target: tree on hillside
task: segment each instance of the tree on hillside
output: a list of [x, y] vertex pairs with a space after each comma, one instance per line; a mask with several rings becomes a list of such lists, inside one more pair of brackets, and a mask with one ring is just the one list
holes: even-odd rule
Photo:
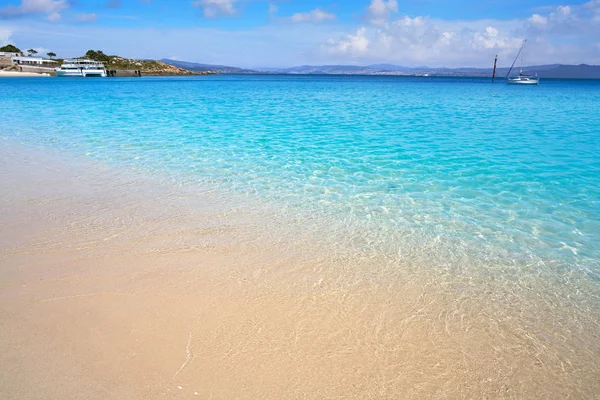
[[15, 46], [11, 44], [9, 44], [2, 47], [0, 47], [0, 51], [2, 52], [21, 53], [21, 50]]
[[47, 55], [52, 59], [54, 58], [52, 57], [56, 57], [56, 53], [52, 52], [48, 52]]
[[85, 55], [85, 58], [101, 62], [108, 62], [110, 61], [110, 57], [102, 52], [101, 50], [93, 51], [95, 50], [88, 50]]
[[34, 55], [38, 53], [35, 49], [28, 49], [27, 51], [31, 57], [31, 55]]

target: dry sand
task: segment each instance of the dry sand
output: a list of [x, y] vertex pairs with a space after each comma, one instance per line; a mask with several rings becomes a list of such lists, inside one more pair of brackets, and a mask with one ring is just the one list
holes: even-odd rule
[[34, 73], [28, 72], [8, 71], [0, 71], [0, 77], [49, 77], [50, 75], [46, 73]]
[[209, 195], [191, 207], [184, 193], [165, 185], [147, 185], [116, 171], [74, 160], [59, 160], [17, 148], [2, 151], [0, 178], [3, 187], [0, 241], [0, 399], [210, 399], [441, 398], [593, 398], [600, 394], [598, 366], [600, 343], [593, 309], [576, 335], [552, 317], [552, 304], [533, 314], [524, 300], [519, 314], [495, 314], [477, 290], [456, 286], [445, 275], [414, 275], [409, 270], [392, 275], [374, 259], [328, 254], [326, 249], [267, 236], [256, 223], [211, 201]]

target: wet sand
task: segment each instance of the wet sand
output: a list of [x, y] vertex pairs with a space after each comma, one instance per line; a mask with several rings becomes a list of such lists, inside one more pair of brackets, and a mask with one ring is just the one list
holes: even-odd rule
[[452, 271], [426, 271], [413, 266], [398, 267], [375, 255], [335, 252], [308, 237], [288, 235], [252, 215], [241, 205], [224, 204], [216, 193], [191, 194], [169, 182], [148, 181], [142, 176], [82, 160], [74, 160], [14, 146], [2, 151], [0, 178], [2, 182], [0, 252], [0, 399], [132, 399], [175, 398], [230, 399], [331, 398], [596, 398], [600, 393], [600, 350], [599, 303], [596, 283], [572, 278], [577, 290], [566, 292], [563, 282], [528, 281], [528, 276], [499, 284], [484, 274], [458, 279]]

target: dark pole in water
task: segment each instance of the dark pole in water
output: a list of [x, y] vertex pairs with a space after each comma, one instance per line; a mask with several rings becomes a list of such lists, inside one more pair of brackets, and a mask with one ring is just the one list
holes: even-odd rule
[[496, 55], [494, 63], [493, 74], [492, 78], [492, 82], [494, 82], [496, 73], [497, 56], [498, 55]]

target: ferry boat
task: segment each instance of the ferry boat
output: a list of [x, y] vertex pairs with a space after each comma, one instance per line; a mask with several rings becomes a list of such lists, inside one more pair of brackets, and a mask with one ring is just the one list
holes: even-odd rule
[[60, 67], [56, 69], [56, 73], [57, 77], [106, 77], [107, 75], [103, 63], [87, 59], [66, 59]]

